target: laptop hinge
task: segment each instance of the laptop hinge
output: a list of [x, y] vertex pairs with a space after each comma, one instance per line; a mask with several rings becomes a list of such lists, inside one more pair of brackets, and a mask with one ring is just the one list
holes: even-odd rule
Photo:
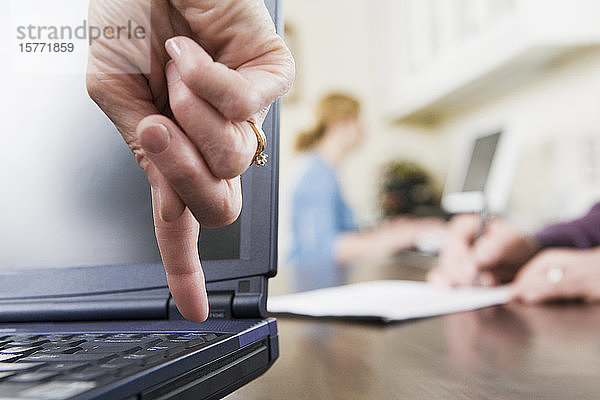
[[230, 292], [213, 292], [209, 294], [209, 318], [214, 319], [231, 319], [233, 316], [233, 309], [232, 305], [234, 294]]
[[66, 321], [132, 320], [167, 319], [167, 304], [169, 296], [168, 288], [153, 289], [92, 295], [58, 297], [60, 296], [19, 299], [8, 299], [0, 300], [0, 322], [33, 322]]
[[[217, 282], [207, 282], [207, 286], [209, 306], [209, 319], [261, 319], [266, 317], [266, 305], [267, 279], [263, 276], [258, 276]], [[169, 319], [183, 319], [176, 306], [172, 298], [169, 301]]]

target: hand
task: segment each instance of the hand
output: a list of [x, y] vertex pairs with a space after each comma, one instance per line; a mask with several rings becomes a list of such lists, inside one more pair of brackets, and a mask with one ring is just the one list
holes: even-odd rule
[[411, 216], [398, 216], [385, 220], [374, 232], [376, 236], [375, 240], [382, 244], [382, 248], [386, 248], [385, 255], [392, 254], [413, 247], [415, 244], [417, 233], [416, 221], [417, 219]]
[[482, 236], [477, 238], [480, 227], [480, 218], [475, 215], [458, 215], [451, 220], [446, 237], [446, 242], [440, 255], [438, 267], [430, 272], [428, 279], [434, 283], [443, 286], [464, 286], [473, 285], [492, 286], [511, 281], [521, 266], [529, 260], [541, 247], [535, 238], [525, 236], [517, 230], [508, 224], [499, 220], [491, 220]]
[[[588, 301], [600, 301], [600, 295], [600, 248], [590, 250], [572, 249], [549, 249], [541, 252], [522, 268], [511, 287], [512, 297], [526, 303], [538, 303], [560, 299], [582, 299]], [[554, 267], [557, 272], [556, 281], [552, 281], [553, 277], [549, 273]]]
[[115, 124], [151, 183], [156, 234], [171, 293], [181, 313], [190, 320], [198, 321], [206, 319], [208, 309], [204, 280], [197, 249], [199, 226], [216, 227], [231, 223], [239, 216], [242, 201], [239, 177], [249, 166], [257, 146], [256, 137], [246, 121], [251, 120], [261, 125], [271, 103], [289, 89], [294, 75], [294, 63], [289, 51], [276, 32], [262, 0], [90, 0], [89, 26], [127, 26], [130, 20], [144, 27], [149, 37], [145, 40], [118, 40], [98, 39], [90, 48], [87, 85], [90, 95]]
[[384, 222], [380, 226], [375, 229], [361, 232], [348, 232], [340, 234], [336, 241], [334, 251], [336, 263], [340, 265], [349, 265], [361, 261], [371, 259], [376, 259], [388, 257], [398, 252], [415, 246], [416, 240], [418, 235], [425, 230], [437, 230], [444, 226], [442, 221], [434, 218], [420, 219], [408, 216], [402, 216], [390, 219]]
[[446, 224], [444, 220], [435, 217], [421, 218], [409, 216], [398, 216], [385, 221], [378, 230], [382, 233], [382, 240], [389, 241], [389, 247], [393, 253], [411, 248], [416, 246], [419, 239], [426, 235], [437, 236], [444, 236]]

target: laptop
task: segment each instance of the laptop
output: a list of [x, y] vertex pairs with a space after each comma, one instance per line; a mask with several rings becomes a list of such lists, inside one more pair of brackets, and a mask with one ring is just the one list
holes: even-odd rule
[[[267, 282], [276, 272], [277, 242], [279, 102], [273, 105], [263, 127], [268, 139], [269, 164], [250, 168], [242, 177], [244, 206], [240, 217], [231, 227], [201, 230], [200, 251], [207, 284], [210, 313], [208, 321], [194, 324], [181, 318], [170, 295], [154, 236], [149, 184], [109, 119], [86, 96], [84, 74], [37, 74], [15, 73], [4, 63], [0, 67], [5, 96], [0, 102], [4, 124], [0, 154], [0, 178], [3, 183], [0, 205], [0, 399], [112, 400], [195, 399], [220, 399], [264, 373], [278, 358], [277, 320], [266, 317]], [[267, 5], [276, 23], [280, 23], [278, 1], [268, 0]]]
[[479, 212], [486, 205], [492, 213], [499, 214], [505, 212], [508, 205], [516, 163], [516, 155], [513, 129], [495, 129], [481, 131], [476, 135], [467, 138], [458, 153], [448, 175], [442, 199], [442, 205], [445, 211], [451, 214]]
[[[504, 213], [507, 209], [511, 191], [517, 155], [514, 129], [499, 128], [479, 131], [474, 135], [469, 135], [464, 141], [456, 155], [447, 177], [442, 200], [442, 208], [449, 215], [464, 213], [480, 213], [485, 207], [490, 212], [497, 215]], [[445, 233], [437, 231], [421, 233], [417, 240], [416, 247], [418, 251], [429, 254], [438, 254], [444, 246]]]

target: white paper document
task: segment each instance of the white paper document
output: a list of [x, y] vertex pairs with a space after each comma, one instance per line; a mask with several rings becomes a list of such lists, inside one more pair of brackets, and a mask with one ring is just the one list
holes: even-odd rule
[[395, 280], [381, 280], [316, 290], [268, 298], [268, 310], [273, 313], [282, 313], [321, 317], [376, 318], [388, 322], [428, 317], [477, 309], [509, 302], [509, 293], [506, 287], [486, 288], [438, 288], [424, 282]]

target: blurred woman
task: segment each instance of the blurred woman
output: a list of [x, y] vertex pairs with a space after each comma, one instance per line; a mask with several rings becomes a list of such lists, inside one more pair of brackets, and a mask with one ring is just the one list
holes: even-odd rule
[[360, 104], [358, 100], [348, 95], [338, 93], [325, 96], [318, 105], [315, 126], [310, 130], [302, 133], [297, 137], [296, 150], [305, 153], [298, 169], [291, 196], [291, 211], [292, 245], [289, 261], [295, 264], [315, 263], [345, 264], [367, 258], [383, 257], [414, 246], [417, 232], [424, 225], [409, 218], [400, 218], [386, 223], [376, 229], [365, 231], [359, 231], [352, 211], [345, 200], [340, 187], [337, 172], [342, 163], [352, 151], [359, 147], [365, 138], [365, 132], [360, 119]]

